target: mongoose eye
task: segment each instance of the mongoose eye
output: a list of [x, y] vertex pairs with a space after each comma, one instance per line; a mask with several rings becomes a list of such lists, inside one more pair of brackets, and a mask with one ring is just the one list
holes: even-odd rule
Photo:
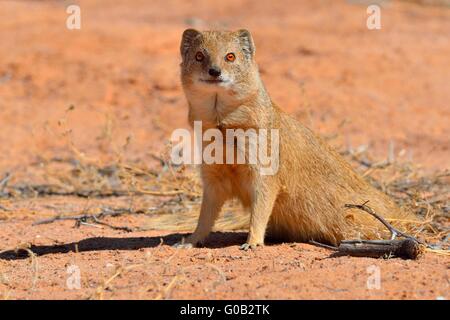
[[197, 52], [195, 56], [196, 61], [201, 62], [204, 58], [204, 56], [202, 52]]
[[235, 57], [236, 58], [234, 53], [228, 53], [225, 58], [226, 58], [226, 61], [233, 62], [235, 61]]

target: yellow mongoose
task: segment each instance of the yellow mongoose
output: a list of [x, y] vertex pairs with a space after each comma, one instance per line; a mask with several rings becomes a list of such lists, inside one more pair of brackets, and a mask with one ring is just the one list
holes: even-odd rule
[[271, 100], [261, 80], [255, 58], [255, 47], [250, 31], [240, 30], [235, 32], [221, 31], [208, 31], [202, 32], [188, 28], [183, 34], [180, 48], [182, 57], [181, 70], [182, 85], [189, 105], [189, 120], [192, 126], [195, 121], [202, 121], [203, 131], [210, 128], [227, 129], [279, 129], [279, 169], [275, 175], [261, 175], [258, 164], [201, 164], [201, 172], [203, 187], [203, 195], [200, 215], [196, 231], [181, 242], [177, 247], [192, 247], [202, 242], [210, 232], [224, 202], [232, 198], [238, 198], [251, 213], [248, 240], [241, 248], [245, 250], [264, 244], [265, 234], [287, 241], [306, 241], [313, 240], [337, 245], [344, 237], [379, 237], [378, 227], [382, 225], [367, 214], [344, 208], [345, 204], [361, 204], [367, 201], [371, 208], [386, 218], [398, 218], [406, 215], [389, 197], [374, 188], [355, 172], [343, 158], [310, 130], [280, 110]]

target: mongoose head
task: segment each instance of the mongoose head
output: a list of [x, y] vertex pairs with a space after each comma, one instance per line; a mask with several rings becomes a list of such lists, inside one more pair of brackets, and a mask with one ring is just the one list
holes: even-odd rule
[[182, 58], [181, 69], [181, 76], [184, 89], [190, 91], [194, 91], [200, 94], [211, 92], [224, 92], [237, 98], [244, 98], [258, 90], [259, 80], [258, 68], [254, 59], [255, 53], [255, 46], [250, 32], [246, 30], [239, 30], [235, 32], [225, 31], [206, 31], [202, 32], [192, 29], [186, 29], [183, 34], [180, 49]]

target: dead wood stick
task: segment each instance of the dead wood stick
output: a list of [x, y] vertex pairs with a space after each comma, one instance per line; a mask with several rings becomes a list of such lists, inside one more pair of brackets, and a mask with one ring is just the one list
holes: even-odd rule
[[130, 195], [139, 196], [145, 195], [158, 196], [163, 196], [161, 197], [183, 195], [192, 196], [197, 196], [199, 194], [185, 190], [157, 191], [139, 189], [137, 190], [133, 190], [113, 189], [107, 190], [85, 189], [69, 190], [53, 185], [34, 185], [32, 186], [14, 186], [9, 188], [21, 194], [31, 193], [35, 193], [40, 196], [74, 196], [86, 198], [95, 197], [103, 198], [104, 197], [109, 197], [132, 196]]
[[[125, 214], [130, 214], [134, 213], [127, 209], [114, 210], [106, 208], [101, 213], [97, 214], [84, 214], [72, 216], [64, 216], [58, 215], [48, 219], [44, 219], [37, 221], [32, 224], [32, 226], [52, 223], [56, 221], [69, 220], [76, 220], [76, 226], [78, 226], [83, 222], [87, 222], [85, 221], [91, 220], [98, 224], [106, 226], [116, 230], [120, 230], [128, 232], [136, 231], [129, 227], [114, 226], [99, 220], [104, 217], [109, 216], [114, 217]], [[141, 212], [134, 212], [139, 214], [143, 212]]]
[[[425, 250], [426, 244], [411, 236], [400, 231], [395, 228], [382, 217], [377, 214], [374, 210], [367, 206], [367, 202], [361, 205], [347, 204], [346, 203], [345, 208], [356, 208], [367, 212], [381, 222], [391, 233], [391, 240], [342, 240], [338, 247], [327, 245], [311, 240], [309, 243], [335, 251], [337, 256], [343, 255], [347, 255], [359, 257], [370, 257], [377, 258], [384, 257], [388, 258], [393, 256], [408, 259], [417, 259]], [[398, 240], [394, 239], [398, 236], [404, 237], [406, 239]]]
[[99, 220], [97, 217], [93, 216], [93, 220], [94, 220], [96, 224], [103, 225], [115, 230], [119, 230], [128, 232], [132, 232], [136, 230], [135, 229], [125, 226], [115, 226]]
[[361, 257], [369, 257], [378, 258], [383, 257], [387, 258], [392, 257], [399, 257], [407, 259], [417, 259], [424, 250], [424, 246], [413, 239], [407, 238], [408, 239], [396, 240], [343, 240], [338, 247], [338, 255], [347, 255]]
[[345, 255], [359, 257], [385, 258], [396, 257], [400, 257], [406, 259], [417, 259], [424, 251], [425, 246], [410, 238], [399, 240], [342, 240], [338, 247], [328, 245], [311, 240], [308, 242], [314, 245], [335, 251], [334, 256], [341, 256]]
[[102, 212], [98, 214], [83, 214], [71, 216], [65, 216], [57, 215], [51, 218], [39, 220], [35, 222], [32, 224], [33, 226], [52, 223], [57, 221], [70, 220], [75, 220], [86, 221], [91, 219], [91, 220], [105, 216], [117, 216], [121, 214], [130, 213], [125, 211], [121, 212], [111, 211], [109, 212]]

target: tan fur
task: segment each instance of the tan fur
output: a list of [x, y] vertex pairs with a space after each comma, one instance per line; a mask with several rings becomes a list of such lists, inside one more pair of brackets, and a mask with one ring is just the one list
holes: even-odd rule
[[[204, 240], [211, 230], [224, 202], [232, 198], [238, 198], [250, 211], [251, 216], [248, 240], [243, 249], [263, 244], [266, 234], [284, 241], [304, 241], [313, 240], [334, 244], [347, 237], [375, 238], [380, 236], [378, 229], [381, 225], [366, 213], [345, 209], [345, 203], [358, 204], [368, 201], [368, 205], [382, 216], [391, 218], [408, 216], [388, 197], [374, 188], [355, 172], [345, 160], [310, 130], [278, 108], [271, 100], [262, 83], [255, 60], [255, 49], [250, 33], [244, 29], [234, 32], [207, 31], [203, 32], [189, 29], [184, 32], [181, 47], [181, 79], [189, 105], [189, 122], [202, 121], [204, 130], [211, 128], [280, 129], [280, 165], [277, 174], [264, 176], [259, 173], [259, 165], [228, 165], [224, 164], [202, 165], [201, 170], [204, 191], [199, 221], [195, 232], [186, 239], [184, 246], [196, 245]], [[221, 68], [223, 78], [231, 81], [223, 85], [203, 83], [198, 79], [209, 79], [208, 69], [214, 66]], [[225, 57], [230, 51], [237, 57], [234, 62], [226, 61]], [[198, 62], [194, 57], [200, 50], [204, 55], [204, 61]]]

